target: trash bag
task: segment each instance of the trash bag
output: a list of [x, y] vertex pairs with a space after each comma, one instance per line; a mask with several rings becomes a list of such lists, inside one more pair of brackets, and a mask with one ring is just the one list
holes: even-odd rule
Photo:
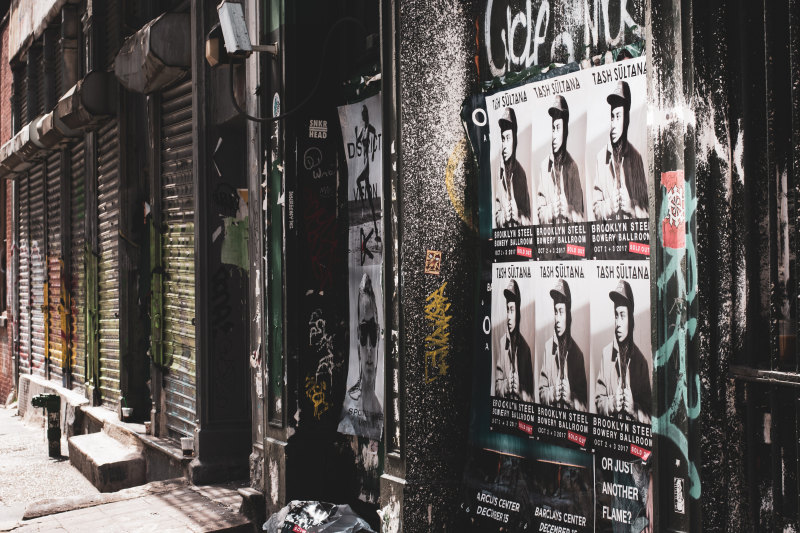
[[288, 505], [272, 515], [263, 526], [262, 530], [271, 533], [375, 533], [364, 520], [359, 517], [348, 505], [338, 505], [324, 502], [312, 501], [300, 501], [294, 500]]

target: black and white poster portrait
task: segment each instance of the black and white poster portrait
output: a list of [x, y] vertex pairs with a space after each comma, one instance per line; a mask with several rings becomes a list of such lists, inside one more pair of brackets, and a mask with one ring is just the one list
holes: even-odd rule
[[588, 412], [589, 388], [590, 286], [587, 281], [588, 263], [584, 261], [576, 262], [556, 262], [542, 261], [536, 263], [536, 336], [535, 361], [537, 416], [536, 434], [539, 439], [565, 446], [587, 448], [591, 430]]
[[640, 57], [590, 69], [582, 73], [588, 89], [584, 97], [591, 102], [587, 112], [586, 170], [591, 187], [587, 192], [588, 217], [597, 223], [592, 226], [594, 257], [601, 259], [645, 259], [650, 250], [635, 243], [649, 243], [649, 233], [647, 227], [649, 201], [648, 196], [650, 178], [647, 172], [646, 147], [646, 59]]
[[534, 333], [534, 318], [535, 286], [533, 278], [534, 264], [524, 264], [510, 263], [501, 265], [495, 265], [492, 289], [492, 331], [494, 370], [491, 392], [493, 396], [533, 403], [535, 397], [532, 350]]
[[587, 412], [589, 405], [589, 388], [590, 286], [586, 278], [590, 265], [585, 262], [574, 263], [536, 262], [538, 272], [536, 304], [536, 337], [538, 341], [536, 347], [536, 400], [540, 405], [578, 411]]
[[531, 130], [530, 100], [527, 86], [498, 93], [487, 99], [487, 112], [490, 132], [493, 206], [494, 218], [492, 227], [496, 229], [534, 225], [536, 220], [532, 193]]
[[348, 228], [349, 330], [349, 353], [345, 396], [338, 432], [376, 439], [381, 439], [383, 428], [384, 378], [384, 349], [383, 238], [382, 195], [383, 191], [381, 98], [379, 94], [358, 102], [340, 107], [339, 116], [347, 164], [349, 221]]
[[536, 208], [539, 224], [579, 223], [586, 220], [584, 153], [586, 134], [586, 102], [582, 95], [578, 72], [531, 86], [533, 105], [532, 152], [536, 170]]
[[649, 262], [626, 262], [596, 261], [591, 263], [594, 273], [591, 315], [592, 333], [592, 360], [593, 392], [592, 411], [601, 415], [650, 424], [652, 397], [651, 391], [652, 357], [650, 327], [650, 293]]
[[354, 279], [350, 279], [350, 354], [347, 372], [346, 392], [344, 400], [342, 415], [338, 428], [338, 432], [381, 440], [384, 423], [383, 407], [384, 401], [384, 338], [385, 330], [382, 308], [383, 297], [381, 279], [381, 266], [374, 265], [364, 267], [359, 271], [360, 277], [356, 285]]
[[491, 429], [533, 436], [534, 422], [535, 381], [533, 356], [535, 320], [535, 298], [534, 263], [501, 263], [493, 265], [491, 308], [491, 339], [492, 363], [490, 381], [490, 394], [492, 401]]

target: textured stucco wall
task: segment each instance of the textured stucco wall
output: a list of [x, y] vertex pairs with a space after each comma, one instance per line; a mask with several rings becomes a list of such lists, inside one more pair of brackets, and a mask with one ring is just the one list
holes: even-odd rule
[[[438, 530], [453, 523], [467, 444], [472, 336], [474, 320], [472, 296], [476, 265], [475, 236], [470, 228], [471, 214], [462, 206], [470, 204], [469, 183], [475, 184], [475, 170], [464, 160], [469, 158], [464, 131], [459, 119], [461, 105], [465, 97], [476, 89], [474, 9], [471, 2], [454, 3], [441, 0], [401, 2], [399, 10], [399, 90], [401, 133], [400, 151], [401, 309], [404, 331], [401, 348], [405, 360], [406, 480], [403, 508], [403, 532]], [[431, 322], [425, 318], [426, 298], [446, 283], [444, 293], [450, 303], [448, 372], [428, 383], [425, 378], [426, 338], [433, 331]], [[426, 249], [442, 251], [441, 275], [423, 274]]]

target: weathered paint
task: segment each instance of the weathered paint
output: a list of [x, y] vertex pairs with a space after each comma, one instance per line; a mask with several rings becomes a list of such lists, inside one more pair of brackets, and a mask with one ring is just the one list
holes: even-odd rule
[[221, 258], [221, 262], [224, 264], [235, 266], [245, 271], [248, 269], [249, 262], [248, 249], [249, 222], [249, 217], [245, 217], [241, 219], [234, 217], [224, 217], [224, 239], [222, 243]]

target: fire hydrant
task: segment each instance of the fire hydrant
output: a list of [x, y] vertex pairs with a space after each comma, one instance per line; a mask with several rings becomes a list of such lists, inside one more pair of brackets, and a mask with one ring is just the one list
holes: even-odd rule
[[47, 422], [47, 432], [49, 456], [55, 458], [61, 457], [61, 451], [60, 442], [61, 438], [60, 421], [60, 396], [56, 394], [40, 394], [33, 397], [31, 401], [33, 407], [40, 407], [46, 410]]

